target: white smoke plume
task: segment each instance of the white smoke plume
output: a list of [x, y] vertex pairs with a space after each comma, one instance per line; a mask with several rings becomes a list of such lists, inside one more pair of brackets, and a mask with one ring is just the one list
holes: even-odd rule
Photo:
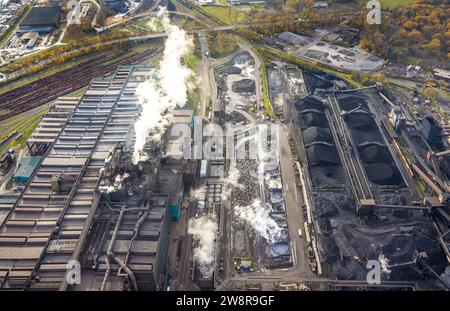
[[203, 276], [210, 276], [214, 269], [213, 265], [215, 257], [215, 243], [216, 235], [218, 227], [217, 222], [215, 217], [211, 215], [204, 215], [200, 217], [195, 219], [190, 219], [188, 223], [188, 234], [193, 235], [194, 240], [198, 241], [198, 246], [194, 248], [194, 257], [199, 267], [199, 269]]
[[234, 206], [234, 212], [235, 216], [242, 222], [244, 222], [251, 226], [254, 231], [259, 235], [265, 239], [270, 243], [275, 242], [277, 238], [281, 235], [281, 229], [275, 221], [275, 220], [270, 217], [270, 209], [269, 205], [264, 203], [260, 199], [255, 199], [251, 205], [245, 206]]
[[385, 274], [390, 274], [391, 272], [390, 268], [389, 270], [390, 265], [389, 264], [389, 260], [385, 255], [381, 254], [380, 253], [378, 260], [380, 263], [381, 268], [382, 272], [387, 273]]
[[237, 169], [236, 165], [236, 161], [230, 161], [230, 167], [228, 171], [228, 174], [226, 178], [221, 179], [221, 181], [224, 185], [221, 196], [223, 201], [228, 200], [231, 198], [232, 192], [234, 188], [244, 189], [244, 186], [238, 182], [239, 177], [241, 172]]
[[203, 187], [196, 188], [191, 190], [190, 193], [190, 197], [193, 199], [199, 200], [200, 199], [205, 199], [207, 190], [206, 191], [206, 187], [203, 186]]
[[150, 22], [151, 28], [164, 31], [167, 35], [163, 55], [158, 67], [157, 79], [151, 77], [138, 87], [137, 92], [142, 110], [139, 118], [135, 123], [136, 140], [133, 155], [133, 163], [137, 163], [148, 158], [141, 153], [148, 137], [157, 142], [161, 141], [162, 134], [171, 121], [171, 113], [176, 106], [183, 107], [187, 102], [187, 91], [192, 85], [193, 72], [181, 62], [182, 57], [192, 51], [194, 46], [192, 37], [188, 36], [183, 29], [171, 24], [166, 9], [160, 6], [157, 17]]
[[122, 175], [120, 174], [116, 175], [114, 182], [115, 183], [105, 186], [99, 186], [99, 188], [98, 188], [101, 193], [109, 193], [114, 192], [118, 190], [121, 190], [123, 186], [123, 181], [129, 177], [131, 176], [127, 173], [125, 173]]

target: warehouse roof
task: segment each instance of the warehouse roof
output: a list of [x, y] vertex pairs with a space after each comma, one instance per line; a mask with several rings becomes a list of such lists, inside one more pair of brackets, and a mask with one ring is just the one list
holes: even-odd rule
[[20, 26], [35, 26], [50, 25], [58, 22], [60, 15], [61, 11], [61, 7], [56, 6], [54, 7], [33, 7], [28, 14], [20, 24]]

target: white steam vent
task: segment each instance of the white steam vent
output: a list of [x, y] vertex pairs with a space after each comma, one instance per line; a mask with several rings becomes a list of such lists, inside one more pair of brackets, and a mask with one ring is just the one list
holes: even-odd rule
[[391, 272], [390, 268], [389, 270], [390, 265], [389, 264], [389, 260], [385, 255], [381, 254], [380, 253], [378, 260], [380, 263], [381, 268], [382, 272], [387, 273], [385, 274], [390, 274]]
[[243, 189], [244, 185], [240, 184], [238, 180], [239, 180], [240, 172], [237, 168], [236, 165], [236, 161], [230, 161], [230, 166], [227, 177], [226, 178], [222, 178], [221, 180], [225, 187], [224, 187], [221, 195], [223, 201], [230, 200], [233, 190], [233, 188]]
[[163, 56], [159, 64], [157, 79], [152, 77], [142, 83], [137, 89], [137, 93], [142, 110], [140, 115], [134, 126], [136, 135], [136, 140], [133, 155], [133, 161], [136, 165], [140, 160], [145, 160], [147, 156], [142, 154], [142, 150], [145, 144], [147, 137], [156, 141], [160, 141], [165, 128], [169, 125], [171, 117], [171, 113], [176, 106], [183, 107], [187, 102], [187, 91], [192, 85], [193, 72], [181, 62], [181, 58], [192, 50], [194, 46], [192, 38], [186, 34], [184, 30], [179, 28], [175, 25], [171, 25], [166, 8], [161, 7], [156, 17], [150, 21], [151, 28], [166, 32], [167, 36], [164, 49]]
[[124, 180], [131, 176], [127, 173], [122, 174], [124, 175], [119, 174], [115, 176], [115, 179], [113, 184], [105, 186], [99, 186], [99, 188], [98, 188], [101, 193], [109, 193], [114, 192], [123, 188], [123, 184]]
[[234, 212], [235, 216], [241, 221], [246, 223], [251, 226], [254, 231], [260, 236], [267, 240], [270, 244], [271, 243], [275, 242], [277, 238], [281, 236], [281, 229], [275, 221], [275, 220], [270, 217], [270, 208], [268, 204], [264, 203], [260, 199], [255, 199], [251, 205], [245, 206], [234, 206]]
[[194, 248], [194, 258], [199, 267], [201, 273], [203, 277], [208, 277], [212, 274], [214, 267], [213, 268], [215, 249], [215, 240], [218, 227], [215, 217], [208, 215], [204, 215], [198, 218], [190, 219], [188, 223], [188, 234], [193, 235], [194, 240], [198, 241], [198, 246]]

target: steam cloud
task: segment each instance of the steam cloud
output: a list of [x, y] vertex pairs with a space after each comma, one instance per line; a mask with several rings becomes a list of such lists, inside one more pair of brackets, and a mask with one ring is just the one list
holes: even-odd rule
[[198, 241], [198, 246], [194, 248], [194, 257], [199, 267], [200, 272], [204, 276], [210, 276], [214, 270], [213, 263], [214, 263], [215, 243], [216, 234], [218, 227], [215, 217], [210, 215], [204, 215], [196, 219], [190, 219], [188, 225], [188, 233], [192, 235], [194, 239]]
[[382, 272], [387, 273], [385, 274], [390, 274], [391, 272], [391, 270], [389, 268], [389, 260], [385, 255], [381, 254], [380, 253], [378, 260], [380, 263], [381, 268]]
[[234, 212], [235, 216], [241, 221], [249, 224], [256, 233], [265, 239], [270, 243], [275, 242], [277, 238], [281, 235], [281, 229], [275, 221], [275, 220], [270, 217], [270, 207], [259, 199], [255, 199], [251, 205], [245, 206], [234, 206]]
[[121, 190], [123, 186], [123, 181], [129, 177], [131, 176], [127, 173], [122, 174], [124, 175], [119, 174], [115, 176], [115, 179], [113, 184], [106, 186], [101, 186], [99, 187], [99, 191], [102, 193], [109, 193], [114, 192], [118, 190]]
[[238, 180], [240, 175], [240, 171], [237, 169], [236, 165], [236, 161], [230, 161], [230, 167], [228, 172], [228, 176], [226, 178], [222, 178], [221, 180], [224, 185], [221, 196], [223, 201], [229, 200], [230, 199], [232, 194], [233, 188], [243, 189], [244, 185], [240, 184]]
[[193, 76], [193, 72], [181, 63], [181, 58], [192, 50], [194, 45], [191, 37], [187, 36], [184, 30], [179, 28], [175, 25], [171, 25], [166, 8], [160, 7], [156, 18], [150, 21], [150, 27], [155, 30], [160, 30], [166, 32], [168, 36], [166, 40], [162, 59], [159, 64], [158, 75], [158, 79], [150, 78], [139, 85], [137, 92], [141, 113], [134, 126], [136, 138], [133, 155], [133, 163], [137, 164], [140, 161], [148, 158], [142, 151], [148, 137], [156, 142], [159, 142], [165, 129], [171, 123], [171, 113], [176, 106], [183, 107], [187, 102], [187, 91], [192, 85], [191, 79]]

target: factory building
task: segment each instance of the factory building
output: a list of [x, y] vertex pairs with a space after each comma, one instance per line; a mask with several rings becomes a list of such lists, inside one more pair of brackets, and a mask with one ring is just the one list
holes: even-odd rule
[[30, 32], [41, 33], [47, 33], [51, 32], [53, 28], [57, 26], [59, 22], [61, 13], [61, 7], [57, 6], [52, 7], [33, 7], [27, 15], [20, 24], [17, 32], [22, 33]]
[[[169, 205], [175, 202], [180, 206], [184, 184], [182, 170], [175, 175], [168, 175], [166, 183], [162, 182], [166, 172], [176, 164], [181, 169], [180, 163], [170, 163], [168, 167], [155, 153], [150, 160], [133, 164], [132, 157], [135, 138], [134, 125], [140, 110], [136, 90], [139, 84], [152, 76], [155, 69], [147, 66], [122, 66], [110, 77], [94, 79], [80, 98], [72, 97], [58, 99], [26, 142], [31, 159], [40, 159], [28, 177], [23, 191], [15, 203], [4, 204], [1, 209], [5, 219], [0, 223], [0, 289], [65, 290], [154, 290], [162, 287], [170, 221]], [[73, 271], [72, 266], [80, 269], [81, 281]]]
[[[188, 187], [192, 186], [196, 175], [197, 165], [198, 161], [192, 160], [192, 139], [193, 133], [194, 115], [192, 109], [175, 109], [172, 114], [172, 123], [167, 129], [164, 138], [164, 156], [161, 162], [156, 189], [161, 192], [166, 192], [169, 196], [169, 203], [170, 215], [173, 220], [178, 220], [180, 216], [183, 194], [185, 190], [184, 185]], [[177, 129], [185, 129], [182, 133]]]
[[425, 116], [421, 122], [421, 131], [427, 142], [432, 144], [441, 142], [441, 129], [436, 122], [431, 116]]

